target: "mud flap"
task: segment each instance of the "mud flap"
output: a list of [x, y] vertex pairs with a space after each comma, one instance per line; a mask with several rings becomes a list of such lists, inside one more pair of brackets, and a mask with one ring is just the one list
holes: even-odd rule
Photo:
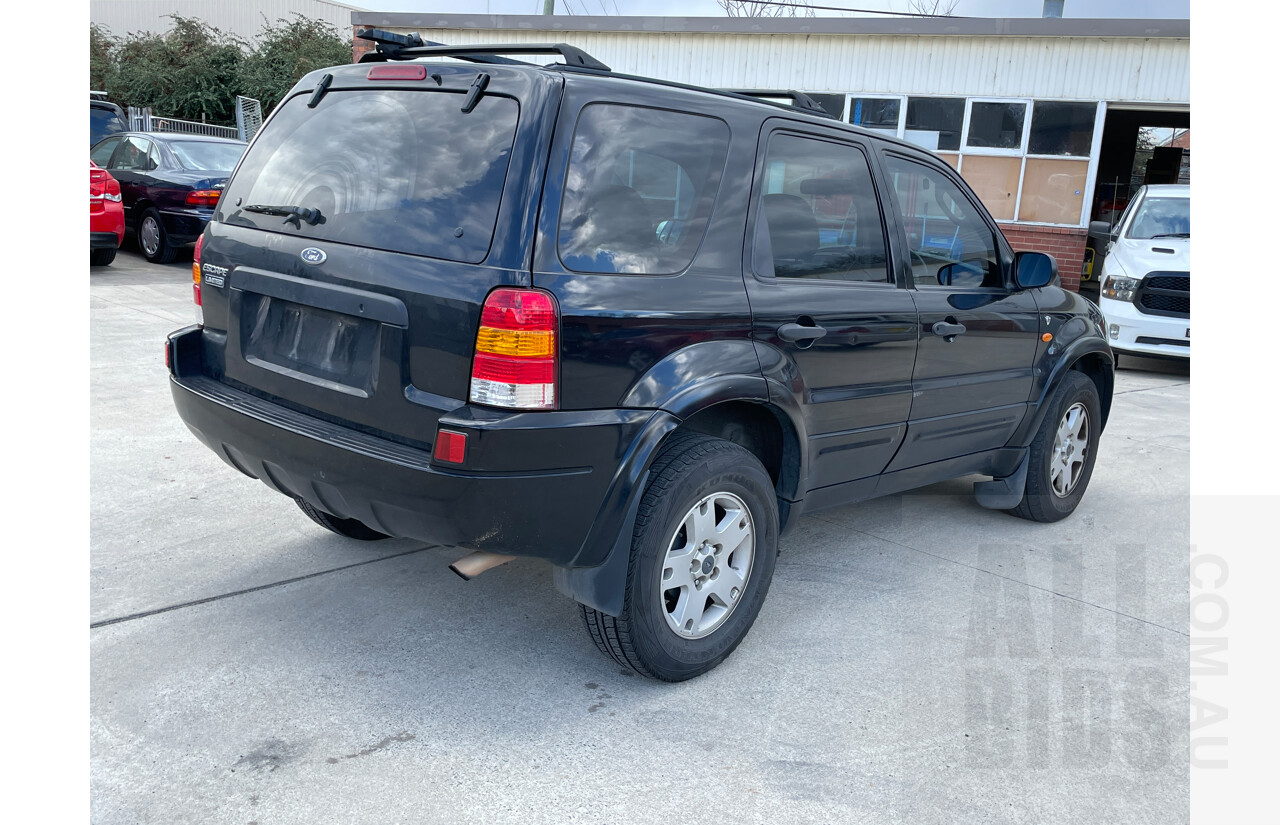
[[1001, 478], [995, 478], [989, 481], [974, 482], [974, 495], [979, 505], [987, 509], [1007, 510], [1016, 507], [1021, 501], [1023, 497], [1029, 462], [1029, 449], [1024, 451], [1016, 470], [1011, 475]]
[[634, 528], [641, 499], [646, 488], [649, 475], [647, 470], [640, 480], [627, 511], [619, 536], [604, 562], [597, 566], [585, 568], [570, 568], [557, 566], [553, 568], [553, 582], [558, 590], [581, 604], [614, 617], [620, 616], [624, 604]]

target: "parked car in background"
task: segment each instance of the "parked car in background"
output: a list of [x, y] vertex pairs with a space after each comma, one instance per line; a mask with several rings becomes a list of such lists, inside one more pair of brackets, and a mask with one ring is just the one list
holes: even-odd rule
[[1190, 253], [1190, 185], [1149, 185], [1138, 190], [1113, 230], [1101, 220], [1090, 225], [1091, 236], [1109, 241], [1101, 275], [1099, 304], [1106, 318], [1109, 343], [1115, 352], [1157, 357], [1190, 358], [1190, 308], [1189, 285]]
[[104, 94], [99, 92], [91, 92], [90, 105], [91, 118], [90, 125], [90, 142], [91, 148], [106, 137], [128, 131], [128, 122], [121, 107], [115, 104], [92, 96]]
[[185, 134], [127, 132], [106, 138], [91, 149], [91, 160], [109, 171], [120, 183], [127, 228], [134, 233], [139, 249], [150, 263], [166, 263], [172, 261], [181, 247], [194, 243], [212, 216], [227, 179], [247, 146], [245, 142], [231, 139]]
[[117, 181], [105, 170], [100, 168], [90, 160], [90, 228], [91, 266], [106, 266], [112, 262], [123, 240], [125, 228], [121, 189]]

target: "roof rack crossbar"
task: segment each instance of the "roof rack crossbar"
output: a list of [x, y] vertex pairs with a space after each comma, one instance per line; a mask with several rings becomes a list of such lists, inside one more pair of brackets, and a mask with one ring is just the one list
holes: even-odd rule
[[370, 62], [383, 60], [403, 60], [430, 56], [455, 57], [477, 63], [506, 64], [517, 64], [522, 62], [498, 56], [504, 54], [557, 54], [564, 58], [568, 65], [610, 72], [609, 67], [576, 47], [564, 43], [542, 44], [494, 44], [450, 46], [442, 44], [424, 42], [418, 34], [402, 35], [375, 29], [368, 29], [357, 33], [357, 38], [373, 41], [377, 46], [377, 51], [363, 55], [360, 62]]
[[792, 107], [830, 118], [836, 118], [826, 110], [813, 98], [805, 93], [793, 90], [741, 89], [719, 89], [723, 92], [756, 99], [762, 99], [769, 103], [771, 99], [783, 98], [792, 100]]

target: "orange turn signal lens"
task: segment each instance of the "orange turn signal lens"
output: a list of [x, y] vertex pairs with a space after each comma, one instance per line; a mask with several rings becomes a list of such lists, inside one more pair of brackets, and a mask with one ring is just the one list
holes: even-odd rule
[[1044, 332], [1041, 337], [1041, 340], [1046, 343], [1052, 341], [1053, 337], [1052, 333]]
[[529, 330], [497, 329], [486, 326], [481, 326], [477, 335], [476, 352], [517, 357], [551, 357], [554, 353], [554, 333], [546, 330]]

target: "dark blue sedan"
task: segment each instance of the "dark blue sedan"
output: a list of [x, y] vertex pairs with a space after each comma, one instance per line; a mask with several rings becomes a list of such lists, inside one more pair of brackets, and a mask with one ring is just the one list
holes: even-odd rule
[[151, 263], [168, 263], [174, 259], [178, 249], [195, 241], [211, 218], [227, 179], [247, 147], [244, 141], [196, 135], [128, 132], [105, 138], [91, 149], [91, 159], [112, 174], [120, 184], [127, 231], [132, 232], [140, 250]]

